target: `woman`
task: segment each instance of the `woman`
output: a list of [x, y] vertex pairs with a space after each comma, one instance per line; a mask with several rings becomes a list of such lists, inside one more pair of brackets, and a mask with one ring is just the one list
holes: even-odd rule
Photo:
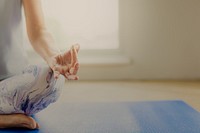
[[[60, 89], [64, 81], [64, 77], [70, 80], [78, 80], [77, 72], [79, 68], [79, 64], [77, 60], [77, 54], [79, 50], [79, 45], [73, 45], [69, 51], [62, 53], [57, 49], [53, 39], [51, 35], [47, 30], [44, 21], [44, 17], [42, 11], [41, 4], [41, 0], [0, 0], [0, 81], [0, 128], [17, 127], [23, 127], [27, 128], [34, 129], [39, 127], [37, 123], [30, 115], [34, 114], [40, 111], [45, 108], [51, 103], [56, 101], [60, 93]], [[45, 60], [48, 65], [46, 66], [40, 66], [34, 65], [24, 68], [24, 66], [27, 66], [27, 61], [24, 55], [24, 51], [21, 46], [22, 42], [22, 26], [21, 9], [23, 5], [24, 10], [28, 36], [32, 46], [37, 53]]]

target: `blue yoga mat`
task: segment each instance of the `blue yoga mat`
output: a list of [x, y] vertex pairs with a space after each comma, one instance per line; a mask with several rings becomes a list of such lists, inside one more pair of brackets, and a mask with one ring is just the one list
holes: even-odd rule
[[41, 112], [33, 117], [37, 120], [41, 127], [39, 130], [33, 130], [11, 129], [6, 129], [0, 130], [0, 133], [200, 133], [200, 113], [196, 111], [184, 102], [182, 101], [150, 101], [146, 102], [134, 102], [112, 103], [84, 103], [80, 104], [76, 103], [70, 104], [69, 103], [63, 104], [55, 104], [50, 106], [45, 110]]

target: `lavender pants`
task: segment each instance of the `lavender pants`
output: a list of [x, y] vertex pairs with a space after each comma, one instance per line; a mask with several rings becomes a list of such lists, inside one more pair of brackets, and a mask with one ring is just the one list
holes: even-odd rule
[[64, 84], [64, 77], [60, 75], [59, 79], [54, 79], [52, 70], [48, 67], [32, 65], [33, 66], [28, 66], [21, 74], [11, 77], [0, 82], [0, 114], [7, 114], [22, 113], [27, 115], [31, 115], [36, 113], [42, 110], [48, 106], [51, 103], [55, 102], [58, 98], [60, 94], [61, 90], [61, 88]]

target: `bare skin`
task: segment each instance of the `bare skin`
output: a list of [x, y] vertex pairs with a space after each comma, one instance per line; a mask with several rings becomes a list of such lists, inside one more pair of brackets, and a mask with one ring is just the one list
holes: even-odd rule
[[[79, 65], [77, 57], [77, 54], [79, 50], [79, 45], [73, 45], [71, 49], [62, 53], [61, 53], [59, 49], [56, 48], [56, 45], [54, 40], [52, 36], [48, 31], [45, 24], [44, 20], [44, 16], [42, 10], [41, 4], [41, 0], [23, 0], [22, 2], [23, 4], [25, 15], [27, 30], [28, 36], [32, 46], [35, 51], [43, 58], [53, 71], [54, 73], [55, 78], [59, 78], [59, 75], [63, 75], [68, 80], [78, 80], [78, 78], [77, 73], [79, 69]], [[19, 127], [33, 129], [39, 128], [39, 126], [37, 122], [32, 118], [23, 114], [11, 114], [9, 115], [0, 115], [0, 128], [4, 128]]]
[[13, 128], [13, 127], [17, 128], [21, 127], [22, 128], [34, 129], [39, 128], [38, 122], [37, 124], [36, 122], [32, 117], [24, 115], [25, 114], [12, 114], [10, 115], [0, 115], [0, 128]]

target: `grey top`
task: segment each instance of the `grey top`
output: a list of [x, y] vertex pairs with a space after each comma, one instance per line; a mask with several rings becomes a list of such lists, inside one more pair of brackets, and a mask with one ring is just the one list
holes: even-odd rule
[[22, 4], [21, 0], [0, 0], [0, 80], [19, 73], [24, 68], [27, 63], [24, 49], [23, 48], [23, 42], [22, 15]]

